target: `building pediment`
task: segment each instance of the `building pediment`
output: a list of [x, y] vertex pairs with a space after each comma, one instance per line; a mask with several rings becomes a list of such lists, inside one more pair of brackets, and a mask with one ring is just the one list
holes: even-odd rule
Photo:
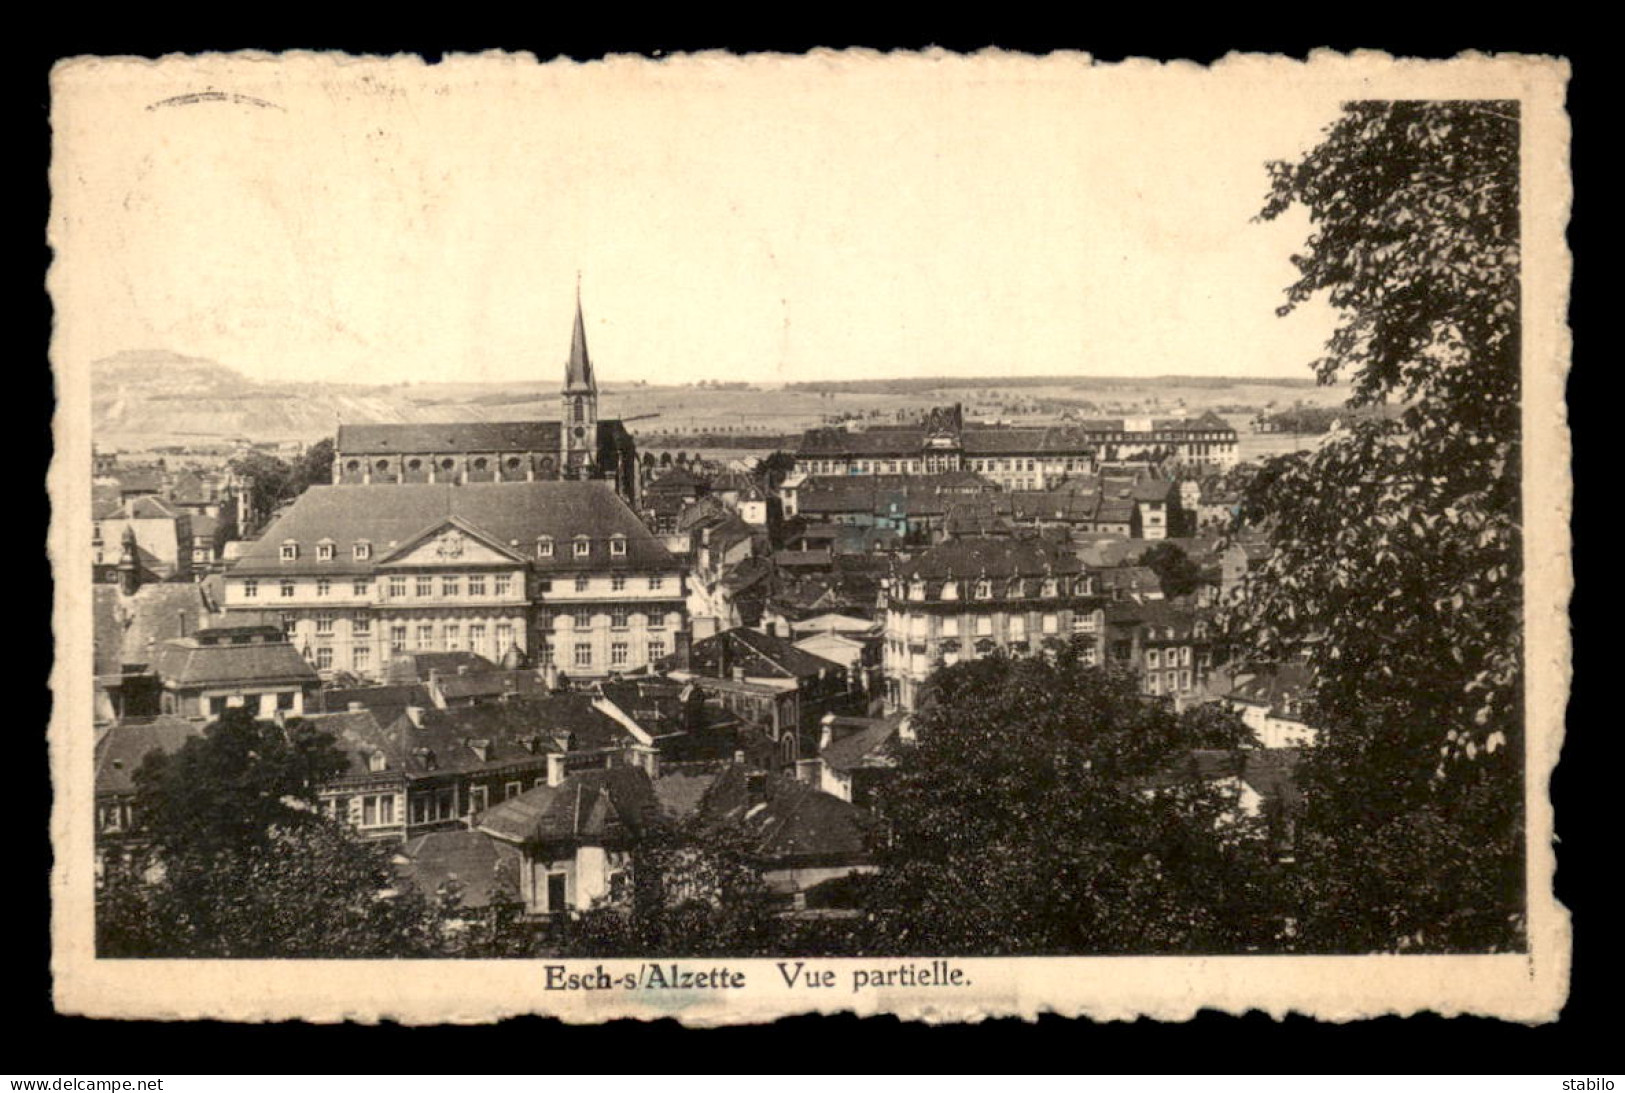
[[406, 568], [436, 567], [457, 568], [483, 565], [522, 564], [527, 560], [510, 547], [486, 535], [465, 522], [454, 517], [438, 524], [392, 551], [378, 563], [383, 568], [401, 567]]

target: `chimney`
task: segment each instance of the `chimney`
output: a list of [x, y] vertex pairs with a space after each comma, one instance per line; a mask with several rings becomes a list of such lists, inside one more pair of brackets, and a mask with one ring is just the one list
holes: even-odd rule
[[823, 761], [817, 758], [797, 760], [795, 771], [796, 781], [817, 788], [821, 785]]
[[911, 744], [917, 740], [912, 721], [912, 716], [904, 716], [898, 723], [898, 739], [902, 742]]
[[183, 638], [187, 636], [188, 626], [188, 621], [186, 612], [183, 610], [177, 612], [178, 628], [178, 635]]
[[677, 630], [675, 636], [675, 665], [677, 669], [686, 671], [691, 669], [693, 636], [692, 632], [687, 627]]
[[419, 706], [408, 706], [405, 710], [406, 715], [412, 723], [414, 727], [422, 729], [423, 725], [423, 720], [424, 708]]
[[734, 751], [733, 762], [738, 765], [744, 765], [747, 760], [746, 752], [742, 749]]
[[738, 666], [734, 666], [731, 670], [731, 678], [737, 682], [744, 682], [746, 679], [746, 671], [744, 667]]
[[557, 752], [550, 752], [547, 757], [547, 784], [551, 787], [555, 787], [561, 784], [565, 777], [565, 770], [564, 755]]
[[826, 713], [820, 721], [819, 751], [823, 753], [833, 742], [833, 724], [836, 716], [832, 713]]
[[748, 771], [745, 776], [745, 785], [747, 805], [752, 806], [763, 804], [767, 801], [767, 774], [762, 771]]
[[466, 676], [468, 673], [468, 666], [466, 663], [457, 665], [457, 674], [460, 676]]
[[554, 692], [558, 690], [559, 684], [559, 674], [556, 665], [549, 663], [543, 667], [542, 677], [544, 685], [549, 692]]
[[365, 708], [364, 703], [357, 701], [349, 701], [347, 704], [347, 708], [348, 712], [362, 712]]

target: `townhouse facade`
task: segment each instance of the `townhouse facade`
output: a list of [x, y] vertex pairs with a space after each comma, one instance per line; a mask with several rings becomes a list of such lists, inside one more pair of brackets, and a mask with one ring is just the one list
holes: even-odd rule
[[1103, 659], [1104, 604], [1095, 587], [1095, 578], [1065, 545], [1045, 539], [989, 536], [952, 539], [924, 552], [885, 581], [883, 673], [888, 711], [915, 711], [926, 681], [935, 668], [989, 655], [997, 650], [1019, 656], [1056, 648], [1079, 636], [1085, 640], [1085, 663], [1098, 663]]

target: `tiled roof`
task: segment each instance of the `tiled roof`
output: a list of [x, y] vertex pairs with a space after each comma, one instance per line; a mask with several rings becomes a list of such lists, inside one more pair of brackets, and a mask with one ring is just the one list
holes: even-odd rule
[[94, 585], [96, 664], [109, 666], [116, 655], [121, 664], [145, 665], [151, 662], [154, 648], [160, 642], [196, 632], [211, 618], [210, 606], [200, 585], [189, 583], [151, 583], [140, 586], [133, 597], [124, 597], [117, 585]]
[[668, 492], [692, 492], [705, 487], [705, 482], [689, 471], [686, 467], [672, 466], [650, 482], [645, 488], [645, 494]]
[[855, 718], [837, 718], [832, 726], [836, 731], [847, 730], [844, 735], [838, 735], [829, 746], [821, 751], [819, 756], [831, 769], [842, 772], [863, 767], [875, 765], [887, 746], [897, 735], [900, 717], [881, 719]]
[[871, 826], [866, 813], [850, 803], [807, 784], [771, 774], [765, 775], [765, 801], [752, 801], [748, 790], [746, 771], [732, 764], [717, 780], [703, 805], [704, 814], [714, 819], [738, 822], [754, 835], [753, 852], [771, 867], [860, 861], [868, 858], [867, 830]]
[[112, 519], [171, 520], [177, 517], [177, 511], [160, 497], [148, 495], [134, 496], [126, 501]]
[[1267, 801], [1279, 801], [1289, 808], [1296, 808], [1302, 798], [1295, 780], [1295, 772], [1302, 755], [1299, 748], [1250, 748], [1233, 750], [1211, 749], [1195, 749], [1177, 758], [1158, 774], [1144, 780], [1146, 787], [1166, 787], [1193, 780], [1210, 781], [1238, 777]]
[[117, 472], [118, 486], [121, 491], [127, 493], [145, 492], [155, 493], [162, 488], [162, 473], [157, 467], [131, 467], [121, 469]]
[[827, 568], [831, 564], [832, 552], [826, 547], [804, 550], [783, 550], [774, 552], [772, 559], [774, 564], [782, 568]]
[[638, 767], [618, 767], [605, 770], [588, 770], [569, 775], [557, 786], [539, 786], [496, 805], [475, 819], [479, 829], [505, 841], [521, 844], [612, 840], [618, 837], [635, 837], [657, 819], [661, 808], [648, 775]]
[[1143, 566], [1119, 566], [1112, 568], [1101, 569], [1096, 572], [1102, 591], [1122, 590], [1150, 593], [1163, 591], [1160, 578], [1155, 571]]
[[543, 697], [549, 693], [546, 684], [531, 671], [525, 670], [508, 671], [497, 669], [492, 671], [450, 675], [437, 678], [433, 685], [446, 700], [498, 697], [504, 695]]
[[[513, 549], [532, 556], [537, 538], [550, 535], [556, 544], [553, 558], [530, 562], [533, 567], [558, 571], [589, 569], [676, 570], [676, 561], [608, 484], [594, 481], [558, 481], [529, 483], [415, 484], [380, 486], [331, 485], [310, 487], [232, 566], [233, 573], [268, 575], [372, 572], [374, 561], [353, 561], [352, 546], [358, 541], [369, 541], [377, 556], [427, 533], [454, 518], [498, 544], [519, 543]], [[593, 541], [589, 558], [575, 559], [570, 542], [581, 534]], [[316, 544], [326, 538], [335, 542], [334, 561], [318, 562]], [[300, 545], [298, 560], [280, 562], [280, 546], [289, 539]], [[627, 542], [625, 556], [611, 556], [608, 540], [618, 534]]]
[[401, 652], [391, 657], [384, 676], [389, 683], [406, 684], [427, 681], [432, 671], [444, 676], [455, 675], [461, 671], [480, 673], [496, 671], [498, 667], [496, 663], [473, 651]]
[[155, 751], [172, 754], [180, 750], [188, 739], [202, 736], [204, 723], [173, 717], [161, 717], [146, 721], [119, 723], [100, 729], [94, 744], [95, 793], [128, 794], [135, 791], [134, 774], [149, 753]]
[[362, 424], [340, 425], [334, 450], [343, 456], [356, 455], [491, 451], [538, 452], [555, 453], [560, 449], [559, 422], [524, 421], [520, 422], [471, 422], [428, 424]]
[[92, 518], [96, 520], [109, 519], [115, 517], [122, 505], [122, 497], [117, 484], [97, 482], [92, 485]]
[[518, 892], [505, 889], [518, 883], [520, 854], [517, 848], [478, 831], [454, 830], [428, 833], [406, 840], [400, 851], [408, 862], [403, 871], [420, 893], [433, 897], [446, 883], [455, 882], [461, 887], [461, 906], [471, 909], [486, 907], [497, 894], [514, 899]]
[[748, 678], [806, 679], [844, 670], [839, 664], [800, 649], [786, 639], [740, 627], [725, 631], [694, 644], [691, 661], [694, 671], [721, 678], [725, 673], [723, 652], [726, 647], [728, 668], [742, 668]]
[[938, 579], [951, 577], [965, 579], [986, 576], [990, 578], [1076, 574], [1083, 568], [1075, 555], [1063, 546], [1047, 540], [1028, 538], [977, 537], [971, 536], [945, 541], [927, 550], [902, 568], [902, 575], [909, 578]]
[[307, 703], [307, 708], [323, 712], [341, 712], [347, 710], [350, 703], [359, 703], [366, 709], [373, 711], [386, 724], [394, 720], [408, 706], [426, 707], [432, 704], [426, 688], [421, 683], [347, 688], [328, 688], [316, 692]]
[[1277, 665], [1263, 666], [1237, 675], [1233, 686], [1226, 698], [1269, 708], [1275, 716], [1301, 719], [1301, 703], [1308, 693], [1312, 683], [1312, 676], [1306, 664], [1295, 661]]
[[153, 670], [166, 684], [184, 686], [201, 686], [232, 683], [317, 682], [319, 676], [290, 643], [282, 642], [256, 644], [201, 644], [194, 638], [178, 638], [158, 644], [152, 664]]

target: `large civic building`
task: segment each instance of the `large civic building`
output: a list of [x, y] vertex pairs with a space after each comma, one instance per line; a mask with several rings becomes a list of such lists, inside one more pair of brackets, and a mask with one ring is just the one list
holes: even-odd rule
[[1096, 469], [1100, 464], [1165, 457], [1187, 464], [1224, 468], [1237, 463], [1237, 434], [1231, 426], [1211, 411], [1194, 418], [1143, 418], [1087, 420], [1043, 426], [966, 423], [961, 406], [933, 408], [920, 424], [861, 428], [823, 427], [806, 431], [797, 452], [797, 471], [804, 475], [925, 474], [970, 470], [1008, 489], [1045, 489], [1060, 479]]
[[636, 444], [621, 420], [599, 420], [597, 384], [587, 346], [579, 295], [562, 393], [562, 420], [552, 421], [341, 425], [336, 438], [332, 482], [342, 485], [467, 484], [593, 479], [610, 481], [624, 498], [636, 506], [639, 480]]
[[579, 296], [558, 422], [341, 425], [335, 444], [332, 485], [311, 487], [248, 547], [224, 575], [223, 605], [228, 612], [262, 611], [279, 615], [290, 640], [323, 677], [381, 678], [390, 660], [400, 653], [468, 651], [510, 666], [555, 667], [573, 677], [597, 678], [638, 669], [671, 653], [686, 617], [683, 567], [647, 529], [634, 510], [639, 479], [635, 446], [621, 422], [599, 420], [596, 380], [588, 353]]
[[224, 574], [225, 610], [279, 613], [292, 642], [325, 677], [340, 672], [379, 679], [392, 656], [403, 652], [467, 650], [513, 667], [554, 665], [573, 677], [598, 677], [639, 668], [675, 650], [675, 634], [686, 624], [683, 568], [607, 483], [588, 481], [495, 483], [315, 486], [305, 492]]

